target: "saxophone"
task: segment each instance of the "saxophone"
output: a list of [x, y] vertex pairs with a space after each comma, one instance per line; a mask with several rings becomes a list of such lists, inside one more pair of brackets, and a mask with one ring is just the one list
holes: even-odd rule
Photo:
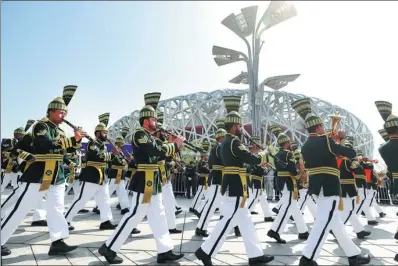
[[303, 188], [308, 188], [309, 181], [308, 180], [308, 175], [305, 168], [303, 159], [301, 153], [302, 152], [298, 149], [296, 149], [293, 153], [296, 164], [299, 171], [299, 177], [298, 179], [300, 183]]

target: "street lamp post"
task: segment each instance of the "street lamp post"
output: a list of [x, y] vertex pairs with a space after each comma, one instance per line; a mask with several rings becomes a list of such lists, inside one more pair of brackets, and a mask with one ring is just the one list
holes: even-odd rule
[[[237, 82], [249, 84], [249, 98], [251, 110], [252, 128], [252, 135], [260, 136], [261, 127], [260, 114], [262, 100], [256, 101], [257, 97], [263, 89], [263, 84], [258, 84], [259, 60], [259, 56], [264, 43], [261, 39], [261, 36], [264, 31], [292, 17], [296, 16], [297, 13], [295, 7], [287, 1], [271, 1], [267, 9], [257, 24], [257, 6], [252, 6], [241, 9], [242, 13], [237, 15], [233, 13], [226, 17], [221, 23], [236, 34], [245, 42], [248, 51], [247, 55], [241, 52], [226, 48], [217, 46], [213, 46], [213, 53], [216, 64], [220, 66], [240, 61], [246, 62], [247, 72], [242, 72], [241, 75], [229, 81], [235, 83]], [[247, 39], [251, 34], [251, 45]]]

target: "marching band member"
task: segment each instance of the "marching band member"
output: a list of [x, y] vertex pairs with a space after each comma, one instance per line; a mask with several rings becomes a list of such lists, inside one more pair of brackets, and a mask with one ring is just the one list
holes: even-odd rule
[[282, 191], [282, 205], [276, 218], [267, 234], [271, 238], [275, 239], [279, 243], [285, 244], [287, 242], [280, 237], [280, 233], [283, 233], [288, 218], [292, 215], [293, 217], [299, 233], [298, 238], [304, 240], [308, 238], [309, 233], [301, 212], [298, 207], [297, 201], [298, 197], [297, 182], [298, 171], [291, 150], [291, 142], [289, 137], [282, 133], [278, 134], [278, 144], [280, 149], [276, 156], [280, 161], [275, 163], [278, 181], [277, 182], [279, 191]]
[[[332, 230], [338, 242], [341, 246], [348, 257], [350, 266], [370, 263], [370, 257], [360, 255], [361, 251], [352, 241], [348, 235], [341, 221], [339, 209], [344, 206], [339, 204], [341, 191], [336, 156], [342, 156], [350, 158], [355, 158], [356, 154], [353, 149], [335, 143], [331, 137], [327, 136], [324, 128], [323, 123], [319, 117], [311, 113], [311, 103], [309, 98], [303, 98], [291, 104], [293, 109], [304, 119], [306, 129], [311, 134], [301, 149], [302, 155], [309, 173], [309, 184], [308, 193], [316, 197], [317, 211], [315, 221], [302, 253], [303, 255], [300, 260], [299, 266], [317, 265], [316, 260], [318, 259], [320, 252], [330, 230]], [[341, 140], [345, 137], [344, 133], [340, 131], [339, 136]]]
[[62, 163], [65, 151], [72, 151], [78, 148], [79, 143], [86, 133], [81, 130], [75, 130], [74, 137], [67, 138], [64, 133], [59, 127], [66, 115], [67, 109], [67, 105], [72, 97], [74, 91], [70, 94], [64, 88], [64, 99], [59, 97], [50, 102], [47, 109], [47, 116], [34, 125], [32, 130], [33, 148], [35, 151], [35, 155], [25, 153], [26, 160], [31, 163], [21, 177], [21, 192], [17, 201], [12, 211], [2, 220], [1, 227], [1, 247], [5, 244], [15, 231], [30, 210], [46, 195], [47, 201], [47, 214], [48, 228], [51, 240], [49, 255], [62, 255], [76, 249], [78, 246], [69, 246], [63, 240], [69, 236], [69, 231], [67, 223], [63, 216], [64, 204], [65, 178]]
[[109, 121], [109, 113], [105, 113], [99, 116], [100, 123], [96, 126], [94, 134], [95, 134], [95, 140], [87, 142], [87, 152], [86, 156], [87, 160], [85, 167], [79, 177], [81, 184], [79, 196], [71, 205], [69, 209], [65, 214], [65, 218], [70, 225], [77, 212], [82, 209], [88, 201], [94, 198], [100, 209], [100, 220], [101, 218], [100, 230], [110, 230], [117, 227], [111, 223], [113, 216], [110, 207], [109, 182], [105, 177], [105, 170], [107, 163], [113, 160], [116, 156], [117, 151], [113, 151], [113, 153], [108, 152], [105, 143], [108, 131], [106, 127]]
[[243, 163], [264, 165], [266, 164], [266, 156], [265, 152], [257, 154], [251, 154], [244, 145], [242, 145], [239, 139], [242, 133], [242, 119], [238, 112], [240, 104], [241, 96], [224, 96], [224, 103], [227, 110], [231, 110], [225, 118], [225, 126], [227, 133], [220, 147], [220, 154], [224, 168], [224, 174], [222, 184], [221, 191], [225, 198], [223, 205], [223, 218], [219, 221], [210, 235], [195, 253], [196, 257], [203, 262], [204, 266], [209, 266], [213, 265], [211, 259], [217, 254], [225, 240], [227, 235], [235, 225], [238, 225], [242, 235], [247, 255], [249, 259], [249, 265], [257, 265], [270, 262], [275, 258], [272, 256], [265, 256], [261, 248], [259, 239], [258, 237], [246, 203], [248, 190], [246, 178], [246, 170], [243, 166]]
[[[358, 161], [354, 161], [347, 158], [344, 158], [340, 166], [340, 179], [341, 187], [344, 209], [341, 214], [341, 220], [345, 225], [349, 220], [353, 228], [359, 239], [364, 239], [365, 237], [370, 235], [370, 231], [366, 231], [364, 227], [360, 221], [358, 216], [355, 211], [356, 209], [356, 205], [360, 203], [360, 196], [358, 190], [356, 186], [356, 181], [353, 174], [354, 170], [358, 167], [361, 167]], [[344, 143], [345, 146], [353, 149], [353, 143], [348, 142], [348, 136], [347, 139]]]
[[[377, 101], [375, 104], [380, 114], [385, 122], [384, 125], [384, 129], [389, 136], [389, 140], [385, 143], [379, 148], [379, 152], [381, 156], [385, 162], [387, 166], [388, 171], [391, 173], [393, 180], [392, 194], [398, 194], [398, 131], [398, 117], [392, 114], [392, 104], [388, 102], [382, 101]], [[394, 238], [398, 240], [398, 228]], [[395, 256], [395, 261], [398, 261], [398, 252]]]
[[137, 164], [137, 170], [132, 178], [130, 189], [134, 192], [129, 213], [125, 214], [117, 227], [105, 243], [98, 250], [100, 255], [104, 256], [109, 263], [114, 264], [119, 264], [123, 262], [123, 259], [116, 255], [133, 229], [146, 215], [153, 234], [156, 241], [158, 254], [157, 259], [158, 264], [177, 260], [183, 257], [183, 254], [176, 254], [172, 252], [173, 246], [167, 226], [167, 221], [164, 208], [162, 201], [162, 191], [161, 182], [159, 174], [158, 158], [164, 156], [172, 156], [182, 148], [183, 139], [180, 137], [169, 139], [169, 143], [160, 146], [155, 141], [152, 135], [157, 129], [156, 123], [157, 117], [155, 109], [149, 104], [154, 101], [158, 102], [160, 98], [160, 93], [153, 93], [144, 95], [146, 105], [140, 110], [140, 124], [142, 128], [137, 129], [132, 136], [133, 155]]

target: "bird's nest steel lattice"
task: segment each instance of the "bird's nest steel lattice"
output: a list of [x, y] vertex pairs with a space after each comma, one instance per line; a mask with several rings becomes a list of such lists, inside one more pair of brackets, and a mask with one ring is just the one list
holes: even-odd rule
[[[222, 98], [225, 95], [242, 95], [240, 114], [242, 115], [245, 130], [250, 134], [251, 132], [251, 125], [249, 99], [248, 90], [226, 89], [209, 92], [201, 92], [180, 96], [165, 100], [160, 101], [157, 109], [164, 112], [164, 124], [168, 130], [185, 137], [190, 142], [195, 143], [199, 143], [204, 139], [214, 139], [215, 131], [215, 120], [221, 117], [225, 117], [226, 113]], [[308, 133], [305, 129], [303, 120], [291, 107], [291, 103], [296, 100], [308, 96], [272, 90], [273, 91], [264, 91], [263, 98], [263, 102], [260, 113], [262, 129], [262, 139], [263, 143], [275, 143], [275, 139], [268, 131], [268, 127], [275, 124], [280, 125], [284, 132], [301, 145], [308, 138]], [[342, 108], [320, 99], [311, 97], [313, 112], [322, 118], [325, 123], [326, 127], [331, 128], [331, 120], [330, 115], [337, 114], [344, 117], [340, 124], [340, 128], [344, 129], [348, 135], [354, 136], [355, 140], [355, 146], [362, 151], [367, 156], [372, 156], [374, 147], [373, 137], [367, 126], [358, 118], [353, 114]], [[126, 137], [126, 142], [131, 144], [131, 135], [135, 128], [139, 127], [139, 109], [128, 115], [124, 116], [111, 125], [109, 129], [109, 134], [112, 139], [119, 135], [123, 127], [130, 127], [130, 132]]]

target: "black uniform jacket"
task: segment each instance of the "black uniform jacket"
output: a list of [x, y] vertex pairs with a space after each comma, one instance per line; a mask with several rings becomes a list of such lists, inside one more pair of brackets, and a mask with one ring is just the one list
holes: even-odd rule
[[308, 193], [318, 195], [322, 188], [324, 196], [339, 196], [340, 192], [340, 183], [339, 178], [340, 172], [337, 166], [336, 156], [343, 156], [349, 158], [355, 158], [356, 154], [355, 150], [342, 145], [336, 144], [334, 140], [328, 136], [324, 135], [317, 135], [311, 134], [302, 147], [301, 150], [305, 164], [309, 174], [309, 184]]
[[388, 141], [379, 148], [379, 152], [386, 164], [389, 172], [390, 172], [393, 179], [393, 187], [391, 191], [392, 194], [398, 194], [398, 138], [394, 137], [395, 138], [390, 138], [390, 140]]

